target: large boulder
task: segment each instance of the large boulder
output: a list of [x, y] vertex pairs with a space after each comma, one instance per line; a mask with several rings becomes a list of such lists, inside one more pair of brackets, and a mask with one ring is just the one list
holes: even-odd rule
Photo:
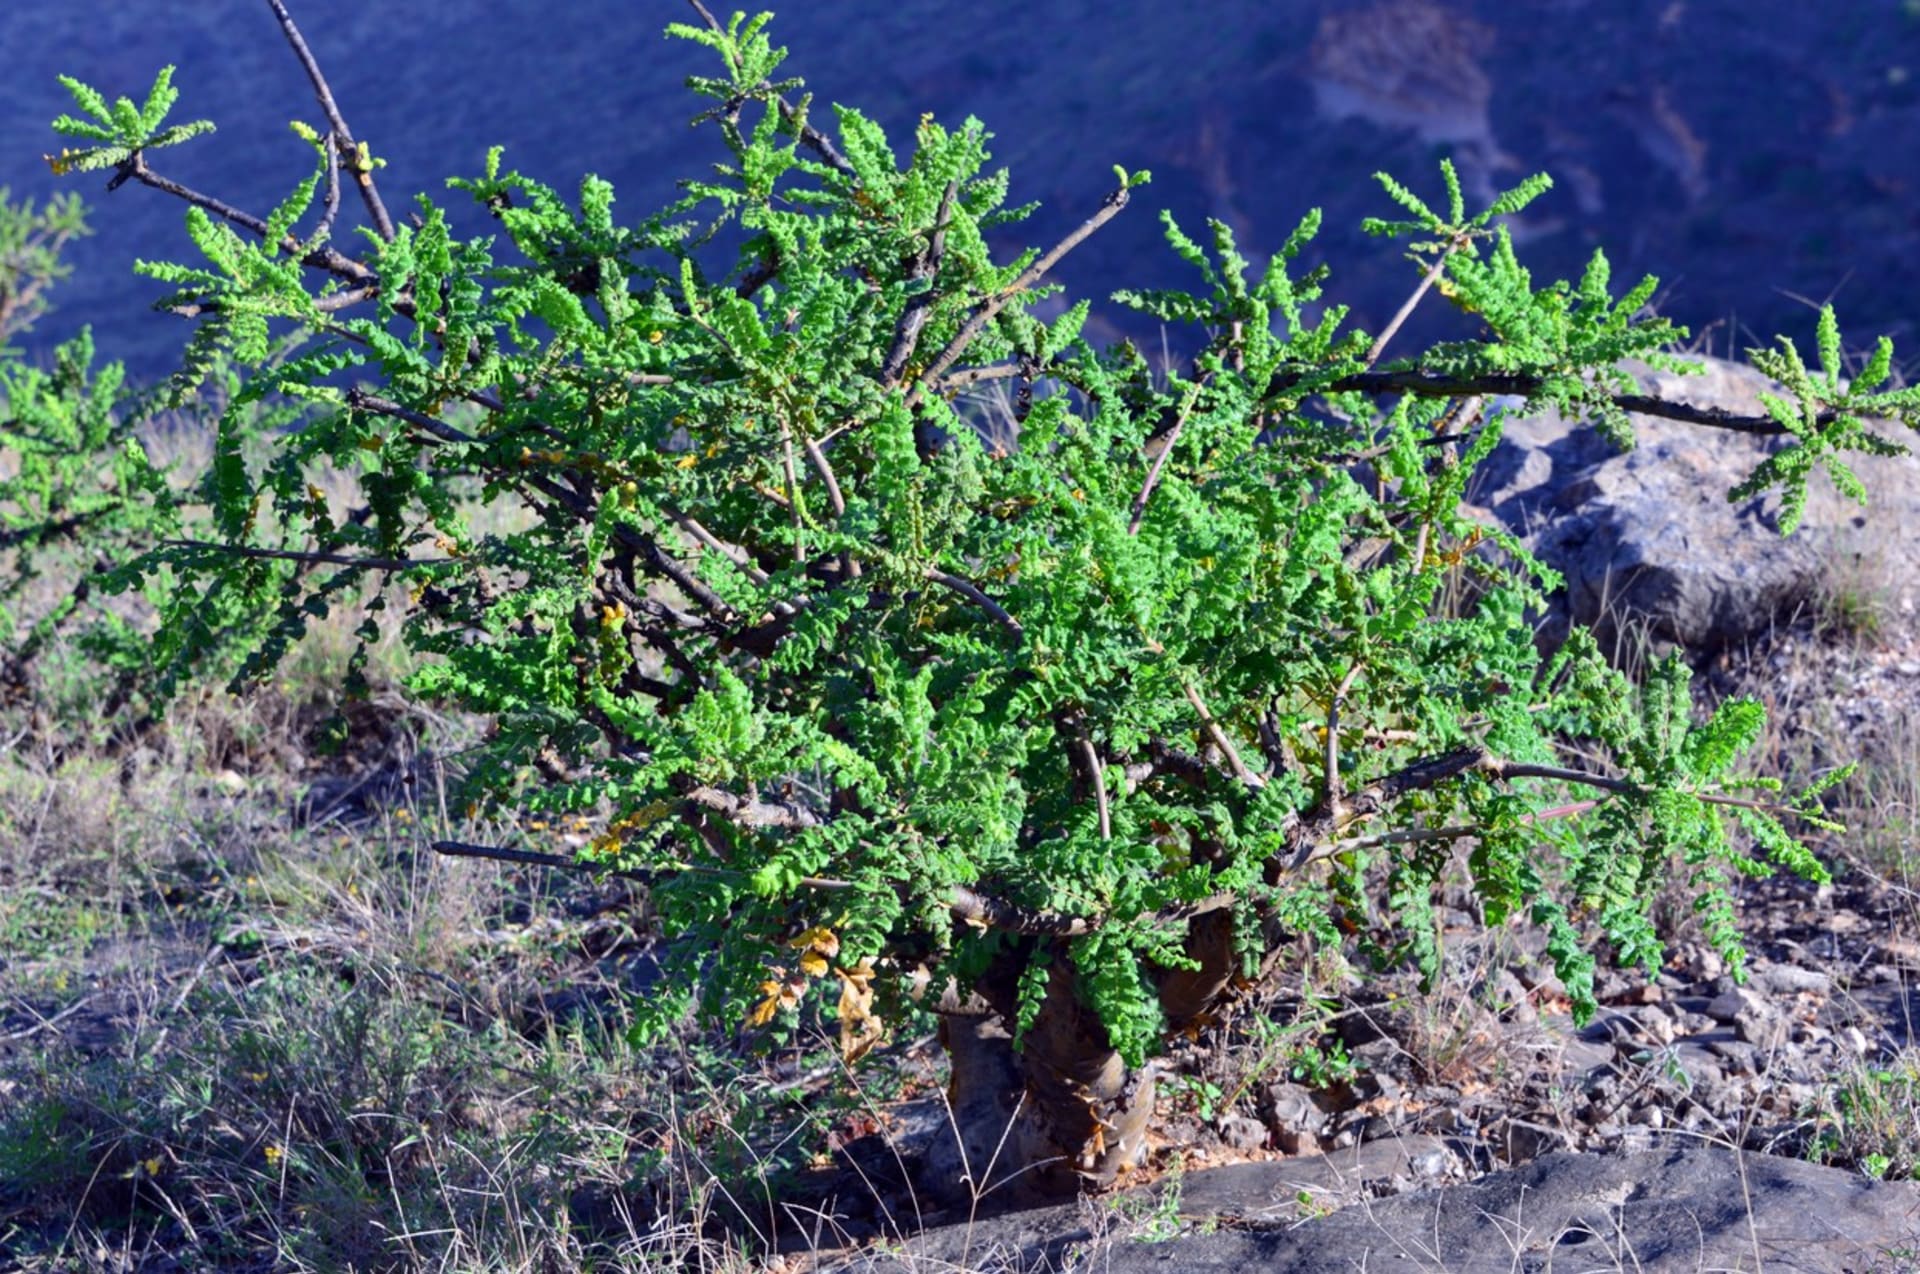
[[[903, 1244], [904, 1251], [868, 1253], [825, 1268], [849, 1274], [879, 1274], [931, 1268], [991, 1271], [1079, 1268], [1129, 1274], [1157, 1271], [1287, 1271], [1293, 1274], [1380, 1269], [1468, 1271], [1709, 1270], [1855, 1272], [1913, 1270], [1920, 1250], [1920, 1184], [1871, 1181], [1856, 1173], [1701, 1143], [1619, 1155], [1557, 1154], [1467, 1183], [1354, 1202], [1329, 1213], [1317, 1190], [1329, 1167], [1319, 1161], [1286, 1161], [1189, 1172], [1176, 1195], [1167, 1186], [1137, 1207], [1044, 1210], [933, 1230]], [[1200, 1229], [1165, 1242], [1141, 1242], [1183, 1227]], [[1207, 1234], [1210, 1221], [1231, 1226]]]
[[[1802, 524], [1790, 538], [1778, 534], [1778, 495], [1729, 504], [1726, 494], [1786, 440], [1635, 415], [1636, 447], [1619, 454], [1589, 425], [1548, 414], [1506, 417], [1501, 442], [1468, 490], [1469, 505], [1515, 534], [1567, 580], [1543, 624], [1542, 639], [1556, 645], [1571, 622], [1591, 625], [1616, 658], [1680, 647], [1704, 653], [1739, 644], [1807, 606], [1831, 605], [1836, 592], [1849, 593], [1852, 608], [1864, 602], [1911, 613], [1920, 590], [1920, 458], [1847, 455], [1846, 462], [1868, 488], [1871, 504], [1865, 509], [1838, 491], [1824, 471], [1814, 473]], [[1748, 366], [1707, 358], [1703, 375], [1678, 375], [1638, 365], [1628, 367], [1646, 394], [1749, 415], [1764, 414], [1759, 391], [1782, 392], [1779, 386]], [[1890, 423], [1880, 431], [1902, 442], [1914, 441], [1903, 427]]]

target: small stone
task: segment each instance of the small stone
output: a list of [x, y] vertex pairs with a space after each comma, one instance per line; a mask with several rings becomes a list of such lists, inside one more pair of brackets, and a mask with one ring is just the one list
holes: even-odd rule
[[1831, 989], [1832, 979], [1827, 973], [1785, 964], [1769, 966], [1756, 974], [1755, 981], [1772, 991], [1784, 994], [1807, 992], [1819, 995], [1827, 995]]
[[1452, 1175], [1457, 1165], [1457, 1160], [1453, 1152], [1443, 1146], [1433, 1146], [1408, 1156], [1408, 1165], [1417, 1179], [1429, 1182]]
[[1776, 1009], [1749, 987], [1736, 987], [1717, 996], [1708, 1005], [1707, 1014], [1719, 1022], [1732, 1025], [1741, 1039], [1760, 1047], [1773, 1048], [1784, 1042], [1786, 1037], [1786, 1024]]
[[1589, 1042], [1604, 1042], [1616, 1044], [1633, 1041], [1638, 1033], [1638, 1025], [1632, 1018], [1620, 1013], [1609, 1013], [1590, 1022], [1580, 1033], [1580, 1037]]
[[1266, 1148], [1268, 1141], [1268, 1127], [1252, 1117], [1230, 1112], [1218, 1121], [1217, 1127], [1221, 1140], [1227, 1145], [1238, 1151], [1249, 1152]]
[[1708, 1046], [1712, 1052], [1726, 1061], [1728, 1074], [1742, 1076], [1752, 1076], [1758, 1073], [1758, 1051], [1751, 1042], [1721, 1039], [1713, 1042]]
[[1534, 1122], [1507, 1117], [1497, 1125], [1493, 1139], [1495, 1154], [1510, 1165], [1529, 1162], [1542, 1156], [1567, 1147], [1569, 1139], [1560, 1130]]
[[1315, 1138], [1327, 1121], [1327, 1114], [1310, 1089], [1298, 1084], [1283, 1081], [1269, 1085], [1264, 1092], [1261, 1108], [1269, 1127], [1280, 1137], [1293, 1132]]
[[1705, 1010], [1708, 1016], [1721, 1023], [1732, 1024], [1743, 1014], [1765, 1012], [1765, 1005], [1752, 990], [1742, 987], [1733, 987], [1716, 996], [1710, 1001]]

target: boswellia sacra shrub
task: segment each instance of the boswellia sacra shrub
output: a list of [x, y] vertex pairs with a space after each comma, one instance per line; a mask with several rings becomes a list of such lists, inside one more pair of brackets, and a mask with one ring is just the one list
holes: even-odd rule
[[[117, 438], [115, 499], [145, 528], [94, 587], [147, 590], [161, 613], [144, 651], [147, 702], [229, 669], [240, 683], [269, 673], [311, 621], [374, 579], [406, 585], [361, 633], [396, 624], [419, 661], [409, 693], [485, 715], [493, 728], [462, 777], [474, 809], [593, 819], [588, 862], [642, 874], [664, 931], [670, 990], [642, 1007], [642, 1035], [687, 1012], [778, 1031], [807, 1011], [836, 1015], [848, 1056], [861, 1054], [915, 992], [942, 1014], [964, 1161], [927, 1166], [931, 1186], [993, 1159], [1036, 1189], [1104, 1183], [1144, 1151], [1155, 1051], [1172, 1030], [1201, 1029], [1280, 944], [1361, 933], [1378, 960], [1437, 970], [1436, 887], [1459, 849], [1490, 923], [1518, 914], [1539, 928], [1578, 1013], [1593, 1011], [1593, 949], [1651, 970], [1663, 953], [1648, 912], [1658, 887], [1688, 890], [1713, 944], [1738, 967], [1733, 878], [1823, 868], [1793, 836], [1820, 804], [1739, 773], [1764, 716], [1744, 699], [1697, 720], [1680, 661], [1630, 686], [1582, 632], [1542, 654], [1528, 622], [1556, 580], [1513, 539], [1461, 514], [1460, 497], [1514, 401], [1583, 418], [1627, 446], [1630, 409], [1784, 440], [1734, 496], [1780, 491], [1789, 532], [1815, 465], [1853, 491], [1843, 452], [1897, 450], [1868, 421], [1920, 422], [1920, 391], [1885, 392], [1890, 342], [1844, 385], [1834, 315], [1820, 315], [1817, 372], [1785, 341], [1751, 356], [1789, 392], [1751, 419], [1635, 396], [1623, 359], [1676, 369], [1674, 326], [1645, 312], [1652, 278], [1616, 298], [1600, 252], [1579, 280], [1535, 287], [1501, 222], [1550, 188], [1536, 175], [1469, 215], [1450, 165], [1437, 205], [1382, 175], [1400, 217], [1365, 226], [1409, 256], [1411, 300], [1384, 333], [1357, 332], [1300, 258], [1319, 226], [1311, 211], [1256, 273], [1222, 224], [1196, 237], [1162, 217], [1194, 290], [1121, 292], [1112, 299], [1205, 339], [1189, 366], [1155, 369], [1129, 344], [1099, 349], [1083, 336], [1086, 300], [1036, 316], [1060, 258], [1135, 200], [1147, 174], [1126, 172], [1061, 244], [996, 260], [987, 231], [1020, 222], [980, 122], [919, 122], [906, 157], [858, 110], [814, 111], [758, 16], [669, 27], [713, 51], [719, 73], [688, 81], [726, 155], [659, 212], [629, 218], [595, 176], [569, 198], [488, 158], [479, 173], [390, 212], [368, 144], [355, 139], [280, 1], [270, 0], [316, 88], [321, 118], [292, 125], [313, 172], [263, 218], [171, 180], [161, 151], [212, 127], [165, 122], [177, 94], [163, 71], [141, 106], [66, 80], [79, 110], [54, 126], [79, 144], [50, 162], [181, 197], [199, 262], [143, 265], [198, 326], [173, 392], [189, 398], [212, 368], [229, 387], [195, 525], [134, 440]], [[1481, 338], [1389, 354], [1403, 315], [1433, 291], [1485, 324]], [[480, 533], [466, 519], [476, 497], [530, 510], [526, 530]], [[320, 472], [352, 475], [361, 503], [341, 517], [315, 483]], [[995, 423], [970, 415], [965, 394], [997, 385], [1010, 407]], [[357, 203], [366, 224], [335, 238], [341, 208]]]

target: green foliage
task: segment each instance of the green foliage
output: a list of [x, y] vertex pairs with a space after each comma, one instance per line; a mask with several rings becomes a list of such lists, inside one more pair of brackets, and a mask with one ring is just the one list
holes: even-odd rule
[[1907, 448], [1867, 428], [1866, 417], [1892, 417], [1920, 429], [1920, 386], [1875, 392], [1889, 377], [1893, 352], [1891, 340], [1883, 336], [1858, 376], [1848, 383], [1842, 378], [1840, 335], [1832, 306], [1822, 306], [1816, 335], [1822, 371], [1809, 373], [1794, 343], [1782, 336], [1777, 350], [1749, 349], [1753, 365], [1785, 386], [1794, 401], [1763, 392], [1761, 396], [1770, 416], [1792, 436], [1792, 444], [1768, 457], [1748, 479], [1729, 493], [1729, 500], [1739, 500], [1776, 487], [1784, 492], [1779, 524], [1783, 534], [1792, 534], [1804, 512], [1806, 480], [1817, 463], [1827, 472], [1838, 489], [1865, 505], [1867, 492], [1838, 456], [1846, 450], [1875, 455], [1906, 455]]
[[47, 156], [47, 162], [57, 175], [117, 168], [134, 160], [143, 151], [171, 146], [213, 130], [213, 124], [203, 119], [162, 128], [165, 118], [180, 95], [172, 85], [173, 65], [161, 69], [140, 107], [124, 96], [109, 104], [102, 94], [73, 77], [60, 76], [82, 115], [60, 115], [51, 126], [61, 135], [102, 143], [77, 150], [65, 148], [59, 156]]
[[0, 358], [9, 353], [4, 344], [12, 336], [28, 329], [47, 309], [45, 289], [68, 275], [70, 269], [58, 260], [62, 247], [71, 239], [89, 232], [78, 195], [57, 196], [37, 210], [31, 201], [12, 203], [6, 187], [0, 187]]
[[[1130, 1063], [1158, 1046], [1169, 974], [1205, 964], [1190, 942], [1195, 918], [1229, 910], [1240, 972], [1288, 932], [1331, 943], [1356, 924], [1372, 951], [1438, 968], [1434, 899], [1460, 842], [1490, 915], [1538, 924], [1580, 1014], [1592, 1011], [1592, 942], [1653, 968], [1652, 886], [1675, 875], [1694, 889], [1717, 945], [1737, 960], [1728, 882], [1775, 865], [1821, 874], [1777, 816], [1818, 814], [1816, 804], [1732, 796], [1762, 714], [1744, 701], [1696, 723], [1683, 667], [1663, 665], [1636, 696], [1581, 632], [1546, 660], [1529, 625], [1552, 574], [1462, 515], [1459, 499], [1501, 426], [1461, 410], [1487, 376], [1621, 434], [1622, 358], [1660, 362], [1677, 329], [1641, 314], [1652, 279], [1614, 300], [1606, 260], [1537, 290], [1500, 221], [1549, 188], [1532, 177], [1469, 217], [1450, 164], [1445, 216], [1383, 176], [1409, 221], [1370, 221], [1489, 333], [1392, 361], [1323, 296], [1328, 270], [1294, 271], [1320, 220], [1311, 212], [1255, 279], [1227, 227], [1165, 228], [1196, 289], [1124, 292], [1119, 300], [1204, 334], [1190, 368], [1154, 370], [1132, 346], [1098, 349], [1082, 335], [1085, 303], [1043, 320], [1051, 253], [996, 260], [985, 231], [1019, 220], [980, 123], [919, 123], [905, 152], [857, 110], [836, 108], [837, 144], [789, 100], [764, 17], [672, 31], [717, 53], [725, 74], [693, 79], [727, 159], [652, 216], [620, 220], [608, 184], [588, 176], [571, 199], [490, 157], [480, 175], [448, 183], [471, 207], [419, 197], [411, 225], [367, 235], [363, 260], [321, 250], [331, 213], [298, 240], [327, 158], [316, 169], [253, 234], [196, 208], [188, 232], [207, 265], [146, 265], [204, 318], [179, 395], [221, 356], [241, 368], [200, 488], [218, 544], [115, 543], [114, 587], [170, 580], [147, 688], [157, 700], [215, 668], [264, 677], [330, 599], [370, 577], [403, 579], [412, 603], [362, 632], [397, 623], [422, 662], [411, 691], [488, 716], [496, 728], [468, 763], [465, 799], [481, 812], [566, 811], [597, 821], [593, 861], [646, 871], [684, 983], [717, 1018], [783, 1022], [807, 996], [839, 990], [843, 1022], [916, 970], [1005, 997], [1024, 1035], [1065, 977]], [[1796, 436], [1742, 490], [1781, 487], [1792, 510], [1814, 458], [1888, 444], [1860, 423], [1873, 412], [1912, 421], [1913, 399], [1871, 392], [1891, 364], [1888, 345], [1851, 388], [1838, 387], [1829, 314], [1819, 378], [1774, 355], [1802, 409], [1773, 412]], [[140, 110], [68, 83], [86, 117], [59, 126], [104, 144], [66, 163], [100, 168], [185, 134], [155, 131], [173, 94], [165, 74]], [[1017, 381], [1012, 427], [987, 428], [963, 391], [988, 379]], [[132, 452], [111, 500], [138, 491], [162, 526], [170, 499]], [[526, 510], [524, 529], [476, 529], [459, 491]], [[321, 473], [352, 476], [361, 505], [342, 519], [314, 494]], [[270, 323], [300, 328], [314, 343], [285, 358], [271, 350]], [[1146, 177], [1122, 170], [1098, 217], [1114, 215]], [[120, 425], [61, 441], [76, 456]]]
[[[108, 705], [123, 699], [133, 680], [147, 672], [146, 639], [112, 614], [86, 606], [100, 579], [83, 568], [129, 559], [152, 547], [178, 523], [177, 499], [134, 431], [143, 414], [117, 362], [95, 369], [92, 336], [84, 332], [56, 349], [52, 368], [44, 370], [14, 359], [0, 358], [0, 451], [10, 471], [0, 482], [0, 553], [6, 554], [0, 590], [0, 681], [25, 685], [32, 665], [57, 631], [65, 627], [117, 685], [105, 692]], [[52, 601], [38, 584], [44, 577], [56, 585]], [[75, 579], [76, 559], [85, 564]]]
[[1920, 1179], [1920, 1055], [1909, 1047], [1880, 1062], [1857, 1061], [1844, 1066], [1806, 1112], [1810, 1126], [1806, 1154], [1815, 1161], [1857, 1169], [1870, 1178], [1887, 1180]]

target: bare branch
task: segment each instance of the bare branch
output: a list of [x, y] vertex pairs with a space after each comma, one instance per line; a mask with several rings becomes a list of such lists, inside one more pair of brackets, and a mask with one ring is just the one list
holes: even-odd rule
[[412, 424], [441, 442], [470, 444], [478, 441], [475, 437], [442, 421], [354, 387], [348, 390], [345, 397], [350, 409], [362, 410]]
[[459, 560], [452, 558], [395, 559], [371, 556], [359, 556], [322, 552], [279, 550], [188, 539], [167, 539], [159, 542], [164, 546], [216, 552], [230, 556], [266, 560], [282, 560], [310, 564], [330, 564], [369, 570], [402, 571], [428, 566], [447, 564]]
[[988, 614], [997, 623], [1018, 641], [1024, 640], [1024, 628], [1014, 617], [975, 585], [961, 577], [937, 568], [929, 567], [926, 572], [926, 578], [942, 585], [966, 598]]
[[1096, 798], [1099, 830], [1102, 841], [1112, 840], [1112, 832], [1109, 802], [1101, 760], [1093, 743], [1084, 730], [1077, 728], [1073, 742], [1080, 752]]
[[[157, 174], [147, 166], [143, 152], [135, 152], [119, 165], [113, 185], [129, 179], [177, 197], [214, 215], [249, 230], [264, 239], [268, 231], [267, 223], [216, 198], [203, 194]], [[357, 284], [373, 282], [375, 277], [372, 269], [330, 248], [319, 246], [301, 257], [303, 264], [327, 271]], [[280, 247], [296, 252], [303, 245], [289, 232], [281, 240]]]
[[1470, 234], [1463, 231], [1452, 238], [1413, 292], [1402, 305], [1372, 344], [1364, 361], [1364, 367], [1369, 370], [1377, 363], [1386, 346], [1407, 320], [1423, 297], [1441, 277], [1448, 259], [1470, 241]]
[[1130, 197], [1129, 187], [1122, 186], [1107, 194], [1098, 210], [1052, 249], [1037, 260], [1005, 289], [985, 301], [941, 352], [928, 366], [908, 398], [909, 408], [921, 401], [926, 384], [939, 380], [994, 317], [1010, 300], [1037, 284], [1056, 263], [1125, 207]]
[[1197, 400], [1205, 379], [1193, 384], [1173, 426], [1164, 439], [1153, 461], [1140, 491], [1134, 500], [1128, 530], [1129, 535], [1137, 534], [1143, 521], [1148, 502], [1162, 471]]
[[682, 793], [683, 798], [694, 805], [720, 814], [738, 826], [757, 830], [772, 829], [805, 829], [821, 826], [824, 820], [810, 808], [797, 802], [754, 800], [708, 785], [690, 785]]
[[1337, 821], [1341, 812], [1342, 782], [1339, 770], [1339, 747], [1338, 743], [1339, 717], [1348, 691], [1363, 669], [1363, 665], [1357, 662], [1347, 672], [1331, 697], [1328, 709], [1324, 747], [1324, 789], [1323, 804]]
[[340, 112], [328, 84], [315, 59], [282, 0], [267, 0], [289, 44], [300, 61], [314, 89], [318, 102], [330, 125], [332, 145], [347, 157], [366, 205], [381, 238], [391, 241], [395, 236], [395, 229], [375, 186], [370, 168], [359, 167], [358, 145]]
[[1092, 933], [1101, 923], [1092, 918], [1032, 910], [978, 891], [966, 886], [956, 886], [948, 909], [956, 919], [982, 927], [1024, 934], [1072, 937]]
[[[835, 475], [822, 448], [813, 438], [802, 438], [803, 448], [813, 468], [826, 486], [831, 506], [837, 519], [844, 519], [847, 506]], [[861, 574], [860, 564], [848, 552], [840, 554], [843, 572], [850, 578], [857, 579]]]
[[[1525, 398], [1539, 393], [1544, 377], [1517, 373], [1487, 373], [1471, 376], [1407, 370], [1364, 372], [1341, 378], [1318, 392], [1329, 394], [1355, 392], [1375, 396], [1407, 392], [1422, 397], [1454, 397], [1500, 395]], [[1759, 436], [1779, 436], [1788, 432], [1768, 415], [1740, 415], [1722, 408], [1701, 406], [1642, 394], [1610, 394], [1611, 402], [1625, 412]], [[936, 378], [923, 377], [918, 386], [943, 395], [973, 384], [1019, 376], [1023, 370], [1016, 362], [967, 369]], [[1305, 380], [1310, 373], [1296, 371], [1277, 374], [1266, 388], [1269, 395], [1281, 393]], [[1820, 413], [1815, 422], [1820, 428], [1832, 423], [1840, 413], [1831, 410]], [[1443, 442], [1458, 440], [1444, 437], [1432, 441]]]
[[925, 323], [938, 296], [930, 281], [937, 277], [939, 263], [944, 251], [946, 233], [957, 191], [957, 182], [949, 182], [944, 192], [928, 247], [916, 263], [908, 278], [914, 281], [928, 281], [928, 288], [908, 299], [897, 322], [895, 337], [879, 368], [879, 381], [883, 388], [891, 389], [898, 384], [913, 355]]
[[1265, 780], [1251, 772], [1245, 765], [1233, 744], [1211, 713], [1193, 685], [1183, 679], [1182, 686], [1184, 694], [1199, 716], [1209, 739], [1222, 753], [1235, 777], [1251, 788], [1257, 789], [1265, 786]]
[[[576, 858], [533, 851], [479, 845], [454, 841], [434, 841], [430, 846], [435, 852], [445, 856], [508, 862], [633, 880], [651, 886], [663, 879], [685, 872], [708, 874], [734, 874], [727, 869], [685, 865], [665, 871], [610, 868]], [[803, 877], [798, 882], [802, 887], [826, 891], [848, 890], [855, 887], [852, 882], [828, 878]]]

